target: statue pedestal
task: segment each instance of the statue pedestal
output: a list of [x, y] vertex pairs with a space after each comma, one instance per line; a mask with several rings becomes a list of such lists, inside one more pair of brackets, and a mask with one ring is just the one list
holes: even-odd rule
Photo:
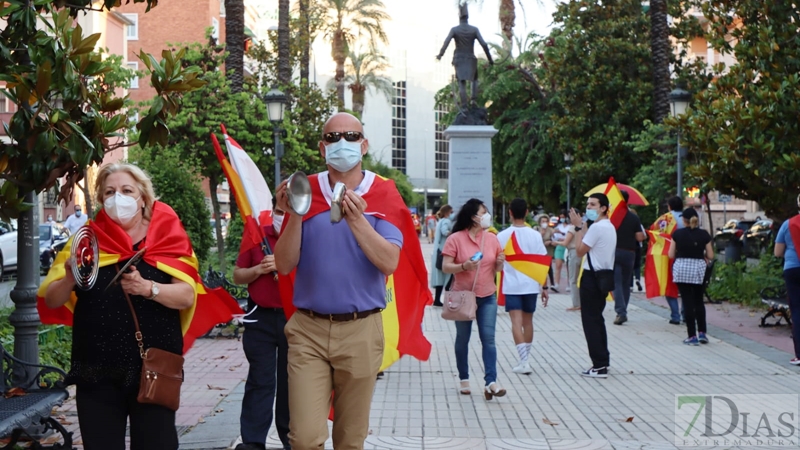
[[498, 132], [493, 126], [483, 125], [452, 125], [443, 132], [449, 143], [449, 160], [448, 203], [457, 211], [469, 199], [476, 198], [484, 202], [491, 214], [493, 208], [492, 185], [492, 150], [491, 139]]

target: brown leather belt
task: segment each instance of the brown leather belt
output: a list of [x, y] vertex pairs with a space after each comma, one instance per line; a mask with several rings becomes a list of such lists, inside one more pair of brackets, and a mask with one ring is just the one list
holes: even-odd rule
[[380, 308], [376, 308], [372, 310], [359, 312], [335, 314], [325, 314], [302, 308], [298, 308], [297, 311], [313, 318], [324, 319], [333, 322], [343, 322], [366, 318], [371, 315], [377, 313], [379, 313], [383, 310]]

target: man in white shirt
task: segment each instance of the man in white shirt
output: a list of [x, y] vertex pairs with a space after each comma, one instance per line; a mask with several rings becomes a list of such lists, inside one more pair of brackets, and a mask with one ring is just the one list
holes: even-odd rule
[[[536, 308], [537, 295], [541, 292], [543, 307], [547, 306], [548, 294], [546, 285], [543, 290], [538, 282], [515, 269], [506, 260], [503, 270], [502, 292], [505, 297], [505, 307], [510, 316], [512, 329], [512, 334], [519, 356], [519, 364], [511, 370], [516, 373], [531, 374], [532, 370], [528, 361], [533, 338], [533, 314]], [[523, 199], [517, 198], [510, 203], [509, 214], [512, 225], [498, 234], [498, 239], [503, 249], [513, 235], [524, 254], [531, 254], [546, 255], [547, 251], [540, 233], [528, 226], [525, 222], [525, 218], [528, 212], [526, 203]]]
[[71, 236], [82, 226], [88, 221], [88, 216], [82, 214], [82, 207], [79, 205], [75, 205], [74, 214], [69, 216], [64, 223], [64, 225], [69, 231]]
[[579, 258], [588, 255], [583, 264], [583, 274], [580, 281], [581, 317], [590, 356], [592, 360], [592, 367], [582, 372], [584, 376], [598, 378], [607, 378], [610, 359], [608, 348], [606, 331], [603, 314], [609, 290], [601, 289], [597, 273], [601, 271], [611, 271], [611, 279], [613, 279], [617, 236], [615, 227], [608, 219], [609, 201], [605, 194], [592, 194], [587, 201], [586, 212], [587, 222], [582, 222], [582, 218], [573, 209], [570, 213], [570, 219], [577, 233], [578, 244], [576, 252]]

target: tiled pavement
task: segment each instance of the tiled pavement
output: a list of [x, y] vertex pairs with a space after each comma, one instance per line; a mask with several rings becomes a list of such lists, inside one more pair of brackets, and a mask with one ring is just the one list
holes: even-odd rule
[[[570, 302], [566, 295], [552, 295], [549, 307], [536, 309], [532, 365], [536, 373], [526, 376], [510, 372], [517, 359], [509, 328], [508, 313], [498, 312], [497, 337], [499, 382], [508, 390], [508, 396], [486, 402], [481, 394], [483, 372], [477, 331], [473, 333], [470, 356], [472, 396], [459, 395], [453, 350], [454, 325], [439, 318], [439, 310], [428, 307], [423, 327], [434, 348], [428, 362], [405, 358], [394, 365], [377, 384], [373, 400], [369, 436], [365, 449], [484, 449], [673, 448], [673, 395], [681, 393], [795, 393], [800, 391], [797, 369], [782, 363], [780, 358], [764, 359], [760, 355], [767, 347], [754, 344], [745, 350], [736, 346], [731, 333], [719, 333], [734, 344], [712, 335], [710, 345], [689, 348], [681, 343], [686, 328], [667, 324], [662, 311], [648, 302], [635, 302], [630, 306], [629, 322], [622, 326], [610, 325], [614, 313], [610, 303], [605, 312], [612, 366], [608, 380], [585, 379], [577, 373], [590, 365], [578, 313], [565, 311]], [[238, 435], [238, 410], [247, 364], [237, 340], [199, 340], [187, 357], [187, 378], [177, 425], [197, 425], [181, 437], [181, 449], [221, 449], [233, 444]], [[281, 448], [273, 429], [267, 447]], [[430, 247], [423, 243], [424, 254], [430, 255]], [[74, 403], [66, 404], [67, 412], [74, 411]], [[329, 440], [325, 449], [334, 448]]]

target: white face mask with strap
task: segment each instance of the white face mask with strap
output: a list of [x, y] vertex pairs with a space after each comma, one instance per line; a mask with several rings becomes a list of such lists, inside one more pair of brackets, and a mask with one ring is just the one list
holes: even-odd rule
[[121, 225], [126, 225], [132, 221], [139, 211], [138, 201], [141, 196], [135, 199], [132, 197], [117, 192], [114, 196], [110, 197], [104, 201], [104, 208], [111, 219]]

